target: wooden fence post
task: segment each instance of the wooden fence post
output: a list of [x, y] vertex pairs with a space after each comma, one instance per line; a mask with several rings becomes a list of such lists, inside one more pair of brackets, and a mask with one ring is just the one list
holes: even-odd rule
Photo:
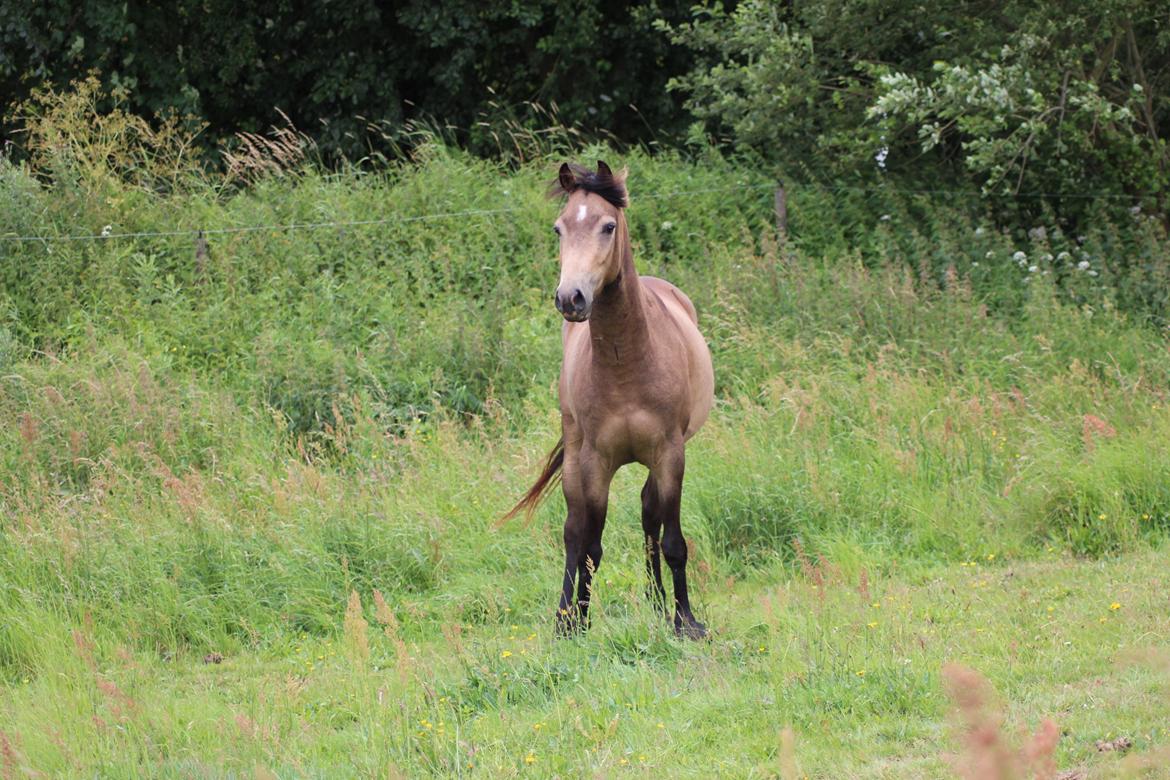
[[775, 213], [775, 220], [780, 258], [785, 259], [787, 255], [787, 225], [788, 221], [787, 208], [787, 193], [783, 182], [777, 182], [774, 205]]
[[196, 278], [199, 283], [206, 281], [208, 268], [208, 260], [209, 250], [208, 243], [203, 230], [199, 230], [195, 242], [195, 252]]
[[778, 182], [775, 192], [775, 216], [777, 232], [782, 235], [787, 233], [787, 194], [783, 182]]

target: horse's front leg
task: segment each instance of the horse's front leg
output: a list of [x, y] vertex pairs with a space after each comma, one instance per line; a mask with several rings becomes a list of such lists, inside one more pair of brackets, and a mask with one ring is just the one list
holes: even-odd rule
[[657, 500], [654, 506], [661, 521], [662, 530], [661, 551], [672, 573], [675, 608], [674, 621], [675, 631], [681, 636], [697, 639], [707, 636], [707, 628], [694, 617], [690, 604], [687, 585], [686, 568], [688, 553], [687, 544], [681, 530], [681, 496], [685, 464], [684, 446], [681, 439], [663, 449], [660, 459], [651, 470], [651, 476], [657, 491]]
[[[583, 447], [571, 455], [567, 450], [562, 482], [568, 511], [564, 529], [565, 561], [562, 588], [556, 623], [558, 635], [564, 636], [587, 627], [593, 574], [600, 565], [602, 554], [601, 540], [607, 513], [608, 492], [613, 472], [598, 454]], [[574, 587], [576, 583], [577, 596], [574, 602]]]

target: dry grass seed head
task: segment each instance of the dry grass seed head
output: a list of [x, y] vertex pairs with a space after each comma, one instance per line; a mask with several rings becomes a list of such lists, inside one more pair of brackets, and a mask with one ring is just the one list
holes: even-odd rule
[[284, 126], [274, 126], [265, 134], [239, 132], [235, 134], [235, 148], [222, 154], [227, 167], [226, 180], [243, 184], [254, 183], [266, 177], [280, 177], [301, 167], [308, 155], [316, 147], [311, 138], [296, 129], [289, 117], [278, 109], [280, 115], [284, 122]]
[[948, 664], [943, 667], [942, 674], [946, 691], [953, 704], [953, 714], [963, 752], [960, 756], [951, 756], [951, 762], [959, 776], [968, 780], [1022, 780], [1029, 777], [1038, 780], [1053, 780], [1056, 771], [1054, 755], [1060, 729], [1050, 720], [1043, 721], [1037, 732], [1018, 749], [1011, 747], [1003, 733], [1003, 717], [995, 701], [995, 693], [989, 682], [976, 671], [957, 664]]
[[1091, 414], [1084, 414], [1082, 420], [1082, 441], [1086, 451], [1091, 452], [1095, 449], [1097, 439], [1102, 438], [1109, 439], [1117, 436], [1117, 430], [1103, 419]]
[[357, 663], [366, 664], [371, 656], [368, 641], [368, 622], [364, 619], [362, 603], [359, 595], [356, 590], [352, 590], [350, 595], [344, 620], [344, 635], [353, 660]]
[[399, 625], [398, 621], [392, 610], [379, 590], [375, 589], [373, 592], [373, 597], [375, 608], [375, 616], [379, 623], [383, 625], [386, 636], [392, 639], [396, 638]]

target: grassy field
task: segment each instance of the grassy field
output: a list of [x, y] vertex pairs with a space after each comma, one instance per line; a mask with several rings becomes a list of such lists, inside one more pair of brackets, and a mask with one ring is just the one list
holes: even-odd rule
[[[1170, 357], [1164, 327], [1118, 303], [1170, 269], [1165, 239], [1152, 228], [1018, 235], [993, 230], [976, 214], [891, 195], [870, 222], [862, 205], [821, 189], [791, 192], [792, 241], [780, 246], [771, 225], [771, 193], [760, 176], [720, 160], [630, 154], [633, 232], [640, 269], [674, 280], [695, 299], [716, 363], [718, 408], [690, 448], [683, 511], [699, 615], [715, 632], [710, 642], [680, 642], [644, 602], [636, 466], [616, 478], [591, 633], [567, 642], [552, 639], [563, 503], [553, 499], [529, 522], [494, 523], [528, 485], [558, 434], [554, 399], [560, 324], [551, 304], [554, 206], [541, 195], [557, 157], [505, 169], [436, 145], [379, 172], [276, 170], [239, 189], [198, 177], [171, 177], [165, 195], [70, 146], [37, 169], [0, 163], [0, 236], [274, 227], [209, 235], [210, 251], [196, 254], [191, 234], [0, 244], [0, 531], [0, 776], [513, 776], [940, 777], [971, 763], [961, 725], [978, 707], [954, 713], [945, 686], [977, 670], [998, 690], [1004, 744], [1023, 746], [1046, 718], [1058, 724], [1055, 765], [1083, 776], [1164, 776], [1168, 734], [1166, 533], [1170, 526]], [[367, 221], [379, 223], [288, 231], [280, 224]], [[1097, 752], [1096, 740], [1132, 739], [1130, 751]], [[425, 215], [486, 209], [508, 210], [437, 219]], [[1119, 275], [1139, 257], [1143, 277]]]

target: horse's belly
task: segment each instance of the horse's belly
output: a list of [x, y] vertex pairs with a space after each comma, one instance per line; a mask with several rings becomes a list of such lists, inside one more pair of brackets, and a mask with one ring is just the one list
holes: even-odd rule
[[713, 404], [714, 378], [711, 358], [705, 342], [699, 335], [694, 349], [691, 366], [690, 384], [690, 412], [684, 433], [684, 440], [690, 439], [706, 421]]

